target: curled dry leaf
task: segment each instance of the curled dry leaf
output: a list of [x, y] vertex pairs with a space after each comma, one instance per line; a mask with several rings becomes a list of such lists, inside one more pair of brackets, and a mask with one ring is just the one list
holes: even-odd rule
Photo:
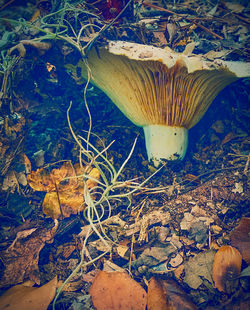
[[158, 278], [152, 277], [149, 283], [148, 289], [147, 304], [147, 310], [180, 310], [184, 309], [189, 310], [193, 310], [197, 309], [196, 307], [189, 298], [187, 294], [175, 281], [171, 279], [165, 280]]
[[94, 307], [98, 310], [118, 310], [116, 309], [125, 310], [144, 310], [146, 306], [146, 293], [144, 289], [134, 280], [125, 272], [112, 272], [100, 271], [96, 277], [90, 289], [90, 293]]
[[14, 286], [4, 293], [0, 298], [0, 309], [17, 310], [46, 310], [53, 299], [55, 295], [58, 281], [56, 276], [51, 281], [40, 287], [34, 287], [26, 286], [23, 284]]
[[213, 279], [215, 288], [222, 292], [229, 293], [233, 292], [237, 288], [238, 284], [238, 276], [240, 275], [242, 262], [242, 257], [239, 251], [235, 248], [231, 246], [222, 246], [217, 252], [214, 257], [213, 270]]
[[231, 244], [238, 249], [241, 254], [243, 259], [245, 260], [247, 264], [250, 264], [250, 218], [242, 218], [238, 226], [232, 231], [230, 235], [231, 239]]

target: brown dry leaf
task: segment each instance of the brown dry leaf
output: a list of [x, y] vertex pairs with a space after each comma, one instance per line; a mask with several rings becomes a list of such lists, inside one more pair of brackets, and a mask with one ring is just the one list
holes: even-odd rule
[[158, 31], [154, 31], [153, 34], [155, 38], [159, 40], [159, 42], [163, 45], [167, 45], [168, 43], [164, 34], [164, 32]]
[[26, 155], [26, 154], [23, 153], [22, 156], [23, 154], [23, 162], [25, 166], [25, 171], [27, 174], [31, 172], [31, 163], [29, 159]]
[[49, 172], [42, 168], [41, 168], [34, 171], [32, 171], [27, 177], [28, 183], [30, 187], [36, 191], [46, 191], [48, 192], [54, 189], [55, 187], [54, 183], [53, 185], [52, 182]]
[[191, 288], [196, 289], [202, 284], [204, 279], [208, 280], [211, 284], [212, 283], [212, 279], [211, 275], [212, 273], [212, 269], [215, 252], [216, 251], [210, 250], [209, 251], [203, 252], [200, 253], [193, 257], [189, 258], [189, 260], [184, 264], [185, 268], [185, 273], [184, 282], [188, 284]]
[[60, 190], [64, 190], [71, 189], [77, 185], [77, 179], [73, 178], [65, 180], [66, 178], [75, 177], [76, 175], [74, 168], [70, 162], [65, 162], [60, 168], [56, 168], [49, 172], [48, 169], [42, 168], [35, 170], [37, 171], [32, 171], [27, 177], [28, 182], [30, 186], [31, 187], [36, 191], [44, 191], [48, 192], [55, 191], [55, 184], [57, 185], [57, 189]]
[[[83, 187], [78, 187], [80, 188], [73, 188], [72, 191], [61, 192], [55, 193], [57, 192], [51, 192], [46, 194], [44, 199], [43, 202], [42, 207], [44, 214], [54, 219], [58, 219], [62, 214], [63, 218], [68, 217], [72, 214], [76, 214], [84, 209], [84, 204]], [[60, 199], [60, 204], [59, 206], [59, 201]], [[58, 199], [59, 196], [59, 200]]]
[[4, 191], [10, 190], [11, 193], [15, 193], [14, 192], [19, 186], [18, 181], [16, 177], [15, 172], [14, 170], [10, 170], [6, 175], [3, 182], [2, 189]]
[[232, 231], [230, 235], [231, 239], [231, 244], [239, 250], [243, 258], [249, 266], [250, 262], [250, 218], [242, 218], [238, 226]]
[[184, 269], [184, 265], [183, 264], [179, 266], [174, 270], [175, 279], [176, 278], [177, 280], [181, 279]]
[[230, 246], [222, 246], [217, 252], [214, 257], [213, 270], [213, 275], [214, 285], [219, 291], [227, 293], [231, 293], [237, 288], [238, 284], [238, 278], [240, 274], [241, 270], [242, 261], [242, 257], [237, 249]]
[[148, 288], [147, 307], [148, 310], [169, 310], [167, 309], [176, 310], [182, 310], [184, 309], [189, 310], [193, 310], [197, 309], [196, 307], [189, 298], [187, 294], [174, 280], [170, 279], [167, 280], [157, 279], [154, 277], [150, 280]]
[[5, 154], [9, 147], [6, 142], [8, 141], [6, 139], [6, 141], [2, 138], [1, 137], [0, 146], [0, 157], [3, 158]]
[[0, 298], [0, 309], [17, 310], [46, 310], [53, 299], [55, 295], [57, 286], [57, 276], [51, 280], [51, 281], [44, 285], [38, 288], [36, 287], [30, 287], [23, 284], [14, 286], [4, 293]]
[[[42, 207], [44, 214], [54, 219], [58, 219], [61, 215], [63, 218], [68, 217], [72, 214], [76, 214], [84, 209], [84, 182], [82, 176], [85, 172], [83, 167], [78, 164], [73, 165], [69, 162], [65, 162], [60, 168], [55, 168], [50, 172], [44, 168], [39, 169], [27, 176], [29, 184], [34, 190], [47, 192], [44, 199]], [[95, 187], [100, 176], [100, 172], [97, 168], [93, 168], [89, 173], [86, 183], [89, 189]]]
[[167, 305], [167, 301], [166, 290], [162, 285], [163, 284], [162, 281], [158, 280], [154, 277], [153, 276], [150, 280], [148, 287], [147, 302], [147, 309], [150, 310], [166, 310], [168, 309]]
[[144, 310], [146, 307], [146, 293], [144, 289], [125, 272], [112, 272], [100, 271], [96, 277], [90, 289], [90, 293], [94, 307], [98, 310], [118, 310], [116, 309], [125, 310]]
[[5, 267], [4, 273], [1, 279], [0, 287], [8, 286], [17, 284], [22, 282], [28, 278], [38, 284], [40, 283], [40, 279], [38, 276], [38, 267], [39, 253], [43, 248], [46, 241], [52, 240], [55, 234], [55, 226], [50, 229], [44, 228], [38, 228], [27, 237], [29, 238], [21, 239], [17, 239], [15, 243], [6, 250], [1, 253], [1, 260]]
[[76, 248], [76, 246], [74, 245], [68, 245], [64, 247], [63, 250], [63, 257], [65, 258], [69, 258]]
[[18, 132], [20, 132], [25, 124], [25, 122], [26, 122], [24, 117], [21, 117], [17, 123], [15, 125], [11, 126], [11, 131]]
[[17, 232], [17, 234], [15, 239], [10, 246], [9, 245], [8, 251], [12, 248], [13, 248], [15, 244], [19, 239], [23, 239], [32, 234], [37, 228], [32, 228], [30, 229], [29, 229]]

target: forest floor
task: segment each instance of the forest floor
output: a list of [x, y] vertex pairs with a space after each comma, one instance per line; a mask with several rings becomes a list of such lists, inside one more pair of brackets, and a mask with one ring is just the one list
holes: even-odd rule
[[[55, 309], [93, 309], [115, 309], [120, 300], [118, 283], [122, 283], [122, 294], [131, 289], [140, 291], [123, 305], [123, 309], [146, 309], [159, 309], [172, 306], [177, 309], [250, 309], [249, 278], [250, 247], [249, 228], [250, 215], [249, 202], [249, 78], [241, 79], [226, 87], [216, 98], [199, 123], [189, 131], [189, 144], [186, 156], [183, 161], [164, 163], [158, 170], [147, 159], [143, 130], [132, 124], [100, 90], [90, 84], [84, 102], [84, 85], [71, 76], [60, 63], [75, 57], [74, 48], [47, 37], [46, 46], [30, 44], [30, 40], [43, 35], [27, 23], [25, 28], [23, 20], [35, 22], [39, 16], [46, 16], [63, 7], [68, 1], [38, 1], [28, 1], [26, 5], [15, 1], [1, 1], [0, 13], [2, 38], [0, 42], [1, 53], [0, 178], [1, 185], [0, 198], [0, 285], [1, 293], [14, 286], [29, 280], [35, 287], [43, 288], [49, 282], [42, 299], [37, 294], [30, 298], [32, 303], [44, 304], [39, 309], [52, 309], [52, 301], [58, 288], [62, 289], [55, 302]], [[194, 53], [207, 54], [210, 60], [217, 59], [249, 62], [249, 7], [246, 2], [206, 2], [197, 0], [180, 2], [146, 1], [140, 6], [135, 0], [132, 10], [137, 19], [122, 16], [97, 39], [100, 45], [106, 40], [122, 40], [162, 47], [168, 46], [181, 53], [189, 42], [196, 42]], [[113, 8], [107, 7], [106, 1], [86, 1], [86, 7], [76, 1], [69, 1], [69, 5], [98, 15], [98, 25], [108, 25], [121, 9], [113, 0]], [[100, 171], [96, 171], [86, 154], [88, 147], [98, 159], [103, 155]], [[108, 199], [87, 214], [92, 202], [96, 202], [109, 185]], [[27, 297], [23, 291], [18, 295], [13, 294], [12, 304]], [[63, 18], [72, 23], [72, 10], [67, 9]], [[118, 280], [105, 276], [110, 271], [117, 272]], [[27, 40], [24, 50], [16, 45], [22, 40]], [[78, 19], [84, 24], [86, 14], [81, 12]], [[47, 19], [48, 27], [55, 22], [53, 15]], [[85, 145], [91, 123], [90, 145]], [[160, 300], [163, 295], [164, 302], [154, 307], [154, 300]], [[90, 43], [94, 32], [84, 33]], [[116, 181], [109, 169], [120, 173]], [[0, 308], [6, 305], [6, 299], [0, 298]], [[105, 292], [106, 298], [102, 294], [98, 281]], [[91, 192], [92, 199], [86, 193], [86, 187]], [[108, 298], [113, 299], [113, 308], [109, 304]], [[13, 24], [10, 20], [19, 20], [20, 24]], [[106, 176], [108, 186], [102, 187]], [[86, 101], [91, 115], [91, 122], [86, 106]], [[6, 54], [14, 46], [13, 54]], [[79, 140], [84, 150], [80, 153]], [[122, 277], [125, 271], [129, 279]], [[75, 175], [84, 176], [80, 180]], [[60, 286], [69, 277], [69, 281]], [[28, 309], [24, 301], [24, 309]]]

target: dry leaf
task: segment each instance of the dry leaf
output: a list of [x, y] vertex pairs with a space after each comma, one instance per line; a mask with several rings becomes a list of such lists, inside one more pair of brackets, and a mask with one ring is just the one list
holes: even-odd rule
[[212, 269], [215, 252], [215, 251], [211, 250], [206, 252], [202, 252], [193, 257], [189, 259], [189, 261], [185, 263], [185, 275], [184, 282], [185, 282], [192, 288], [196, 289], [203, 283], [203, 279], [207, 279], [211, 284], [212, 282]]
[[166, 288], [165, 290], [162, 284], [162, 281], [158, 280], [154, 277], [152, 277], [150, 281], [148, 286], [147, 303], [147, 310], [166, 310], [168, 309], [167, 305]]
[[242, 262], [242, 257], [237, 249], [230, 246], [222, 246], [217, 252], [214, 257], [213, 270], [213, 275], [214, 285], [219, 291], [227, 293], [231, 293], [237, 288], [238, 284], [238, 276], [240, 275]]
[[19, 239], [23, 239], [32, 234], [37, 228], [33, 228], [29, 229], [17, 232], [16, 238], [15, 239], [12, 243], [8, 248], [8, 251], [13, 248], [15, 244]]
[[[84, 209], [84, 204], [83, 187], [78, 187], [80, 188], [72, 189], [72, 191], [61, 192], [57, 192], [59, 193], [53, 192], [47, 193], [43, 201], [42, 207], [44, 214], [54, 219], [58, 219], [61, 215], [65, 218], [70, 216], [72, 214], [76, 214]], [[60, 204], [59, 206], [59, 202], [60, 200]]]
[[159, 40], [159, 42], [163, 45], [167, 45], [168, 43], [165, 36], [164, 32], [160, 31], [154, 31], [153, 34], [155, 38]]
[[96, 277], [90, 289], [90, 293], [94, 307], [98, 310], [118, 310], [116, 309], [125, 310], [144, 310], [146, 307], [146, 293], [144, 289], [125, 272], [110, 272], [100, 271]]
[[29, 235], [27, 230], [27, 234], [28, 238], [22, 239], [17, 239], [13, 245], [12, 245], [6, 250], [1, 252], [1, 259], [5, 267], [4, 273], [1, 279], [0, 287], [8, 286], [17, 284], [23, 282], [27, 277], [39, 285], [40, 279], [38, 275], [38, 269], [39, 253], [43, 248], [46, 241], [52, 240], [54, 236], [56, 231], [55, 226], [49, 230], [50, 229], [45, 228], [38, 228], [33, 232]]
[[195, 48], [196, 44], [195, 42], [191, 42], [187, 44], [184, 51], [183, 52], [184, 55], [190, 56], [193, 52], [194, 48]]
[[55, 191], [55, 183], [58, 190], [63, 190], [72, 189], [72, 187], [76, 187], [78, 183], [77, 182], [77, 178], [73, 178], [77, 175], [73, 166], [70, 162], [65, 162], [60, 168], [56, 168], [49, 172], [49, 170], [44, 168], [37, 169], [36, 171], [32, 171], [27, 177], [30, 186], [36, 191], [44, 191], [48, 192]]
[[232, 231], [230, 235], [231, 239], [231, 244], [239, 250], [241, 254], [243, 259], [245, 260], [247, 264], [250, 264], [250, 218], [242, 218], [238, 226]]
[[231, 52], [230, 50], [224, 50], [216, 52], [217, 51], [210, 50], [212, 51], [210, 51], [202, 56], [205, 57], [210, 60], [213, 60], [218, 58], [222, 58]]
[[15, 189], [18, 188], [18, 181], [16, 177], [15, 172], [14, 170], [10, 170], [6, 175], [3, 182], [2, 189], [4, 191], [10, 190], [11, 193], [14, 193]]
[[[27, 176], [29, 184], [34, 190], [47, 192], [44, 199], [42, 207], [44, 214], [54, 219], [58, 219], [61, 215], [63, 218], [68, 217], [72, 214], [76, 214], [84, 209], [84, 189], [85, 183], [83, 180], [83, 175], [86, 174], [83, 168], [78, 164], [73, 165], [69, 162], [65, 162], [60, 168], [56, 168], [49, 172], [48, 169], [41, 168]], [[86, 177], [87, 179], [86, 183], [89, 189], [94, 188], [97, 184], [100, 174], [99, 170], [97, 168], [93, 168]]]
[[236, 3], [229, 2], [225, 2], [225, 5], [227, 8], [235, 13], [241, 13], [245, 8], [244, 6], [240, 4], [235, 2]]
[[150, 281], [148, 286], [147, 309], [150, 310], [193, 310], [197, 309], [196, 307], [189, 298], [187, 294], [174, 280], [170, 279], [167, 280], [157, 279], [153, 277]]
[[51, 280], [51, 281], [44, 285], [38, 288], [36, 287], [30, 287], [23, 284], [14, 286], [4, 293], [0, 298], [0, 309], [13, 310], [46, 310], [53, 299], [55, 295], [57, 286], [57, 276]]

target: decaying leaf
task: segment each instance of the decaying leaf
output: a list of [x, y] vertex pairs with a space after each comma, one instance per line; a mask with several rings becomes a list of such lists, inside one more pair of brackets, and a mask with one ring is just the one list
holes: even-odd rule
[[44, 285], [40, 287], [34, 287], [26, 286], [25, 284], [17, 285], [11, 288], [3, 294], [0, 298], [0, 309], [13, 310], [46, 310], [53, 299], [55, 295], [58, 281], [57, 280], [57, 276], [50, 281]]
[[[177, 250], [175, 246], [169, 243], [169, 244], [164, 247], [154, 247], [146, 248], [143, 252], [138, 258], [137, 260], [132, 262], [132, 266], [138, 269], [138, 271], [141, 266], [146, 266], [158, 272], [161, 272], [168, 271], [168, 269], [165, 265], [166, 262], [167, 266], [168, 259], [173, 255], [176, 255]], [[163, 263], [165, 264], [160, 264]]]
[[242, 261], [242, 257], [238, 250], [231, 246], [222, 246], [217, 252], [214, 257], [213, 270], [213, 275], [214, 285], [219, 291], [227, 293], [231, 293], [237, 288], [238, 284], [238, 278], [240, 274], [241, 270]]
[[204, 252], [202, 252], [193, 257], [189, 259], [189, 261], [185, 263], [185, 275], [184, 282], [185, 282], [192, 288], [196, 289], [203, 283], [203, 279], [205, 279], [212, 283], [212, 270], [215, 251], [211, 250]]
[[41, 168], [31, 172], [27, 177], [30, 186], [36, 191], [44, 191], [48, 192], [55, 191], [55, 183], [56, 183], [58, 190], [66, 190], [76, 186], [77, 182], [76, 174], [75, 170], [73, 166], [70, 162], [64, 162], [60, 168], [55, 168], [50, 172], [45, 168]]
[[235, 3], [229, 2], [225, 2], [225, 5], [227, 8], [235, 13], [241, 13], [245, 8], [244, 6], [236, 2]]
[[126, 237], [129, 236], [130, 236], [141, 230], [142, 225], [145, 223], [149, 226], [153, 225], [157, 223], [161, 223], [164, 226], [168, 224], [171, 220], [171, 216], [169, 212], [166, 212], [162, 210], [154, 210], [144, 215], [143, 215], [142, 219], [139, 220], [132, 224], [127, 227], [126, 228], [123, 233]]
[[8, 251], [13, 248], [15, 244], [19, 239], [23, 239], [32, 234], [37, 228], [33, 228], [29, 229], [21, 231], [18, 232], [15, 239], [10, 246], [9, 245]]
[[2, 278], [1, 277], [0, 287], [6, 287], [4, 286], [14, 285], [22, 282], [28, 278], [38, 284], [40, 284], [40, 279], [38, 275], [38, 267], [39, 253], [43, 248], [46, 241], [52, 240], [55, 234], [56, 229], [56, 225], [50, 229], [44, 228], [38, 228], [30, 234], [26, 233], [27, 239], [24, 234], [22, 239], [18, 239], [6, 250], [1, 252], [1, 260], [4, 264], [5, 268]]
[[18, 188], [18, 181], [16, 177], [15, 171], [14, 170], [10, 170], [6, 175], [3, 182], [2, 189], [4, 191], [10, 190], [11, 193], [14, 193], [15, 189]]
[[[83, 191], [84, 187], [78, 187], [78, 188], [71, 190], [73, 191], [59, 192], [60, 193], [53, 192], [47, 193], [43, 201], [42, 207], [43, 211], [44, 214], [54, 219], [58, 219], [62, 214], [63, 218], [68, 217], [72, 214], [76, 214], [84, 209], [84, 202]], [[59, 199], [60, 201], [60, 206], [59, 203]]]
[[158, 280], [154, 277], [152, 277], [150, 281], [148, 286], [147, 303], [147, 309], [150, 310], [167, 310], [167, 301], [166, 290], [163, 286], [163, 285], [162, 281]]
[[134, 280], [125, 272], [110, 272], [100, 271], [96, 277], [90, 289], [90, 293], [94, 307], [98, 310], [118, 310], [116, 309], [125, 310], [144, 310], [146, 307], [146, 293], [144, 289]]
[[232, 231], [230, 235], [231, 239], [231, 244], [239, 250], [241, 254], [243, 259], [245, 260], [247, 264], [250, 264], [250, 218], [242, 218], [238, 226]]
[[[72, 214], [76, 214], [80, 211], [84, 210], [84, 189], [85, 183], [83, 180], [83, 175], [85, 175], [84, 168], [81, 168], [79, 164], [72, 165], [70, 162], [65, 162], [60, 168], [56, 168], [49, 172], [46, 168], [42, 168], [32, 172], [28, 177], [29, 184], [34, 190], [47, 192], [44, 199], [42, 207], [44, 214], [53, 218], [53, 219], [57, 219], [61, 216], [68, 217]], [[88, 173], [86, 183], [89, 189], [95, 187], [100, 176], [98, 169], [94, 168]]]
[[185, 291], [172, 279], [164, 280], [153, 277], [149, 282], [147, 300], [147, 309], [150, 310], [180, 310], [184, 309], [189, 310], [193, 310], [197, 309], [195, 305], [190, 301], [189, 297]]

